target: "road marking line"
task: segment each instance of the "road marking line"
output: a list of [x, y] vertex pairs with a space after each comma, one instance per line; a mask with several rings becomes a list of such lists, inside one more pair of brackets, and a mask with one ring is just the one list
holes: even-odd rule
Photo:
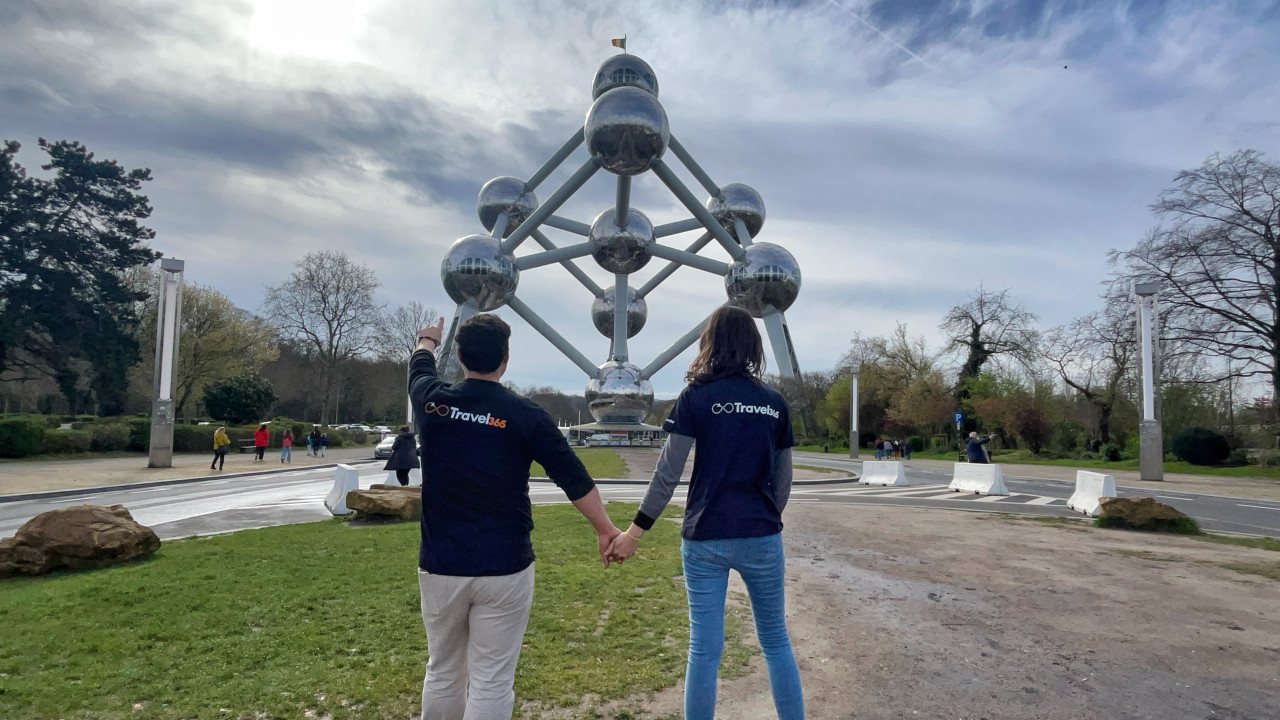
[[964, 495], [958, 492], [952, 491], [947, 492], [936, 495], [924, 496], [917, 498], [920, 499], [958, 499], [964, 497]]
[[1006, 495], [987, 495], [981, 497], [975, 498], [975, 502], [999, 502], [1010, 498], [1012, 496]]
[[[171, 490], [171, 487], [159, 487], [155, 488], [145, 489], [129, 491], [129, 494], [138, 494], [156, 492], [166, 490]], [[210, 484], [222, 484], [220, 483], [207, 483]], [[227, 481], [220, 481], [223, 482], [229, 482]]]
[[1276, 511], [1280, 511], [1280, 507], [1276, 507], [1264, 506], [1248, 504], [1238, 503], [1238, 506], [1245, 507], [1262, 509], [1266, 509]]
[[1165, 496], [1161, 496], [1157, 495], [1153, 497], [1162, 499], [1179, 500], [1179, 501], [1193, 499], [1191, 498], [1185, 497]]
[[1041, 496], [1029, 501], [1024, 504], [1031, 505], [1047, 505], [1053, 502], [1061, 499], [1062, 498], [1046, 497]]

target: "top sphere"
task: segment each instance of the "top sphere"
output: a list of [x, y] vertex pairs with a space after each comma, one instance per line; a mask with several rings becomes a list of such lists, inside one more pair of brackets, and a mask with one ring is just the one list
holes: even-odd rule
[[733, 183], [721, 187], [719, 195], [708, 198], [705, 204], [707, 209], [735, 240], [741, 241], [737, 233], [735, 219], [741, 219], [746, 226], [748, 232], [752, 238], [756, 237], [761, 229], [765, 218], [765, 210], [762, 198], [752, 187], [738, 183]]
[[637, 56], [625, 54], [611, 56], [600, 66], [594, 78], [592, 93], [593, 100], [612, 89], [624, 86], [635, 86], [657, 97], [658, 95], [658, 81], [651, 67]]
[[604, 169], [618, 175], [633, 176], [647, 171], [655, 160], [664, 155], [670, 135], [668, 118], [662, 106], [654, 96], [636, 87], [618, 87], [604, 93], [595, 101], [587, 114], [584, 126], [585, 139], [588, 150]]
[[785, 312], [793, 303], [799, 292], [801, 284], [801, 274], [797, 262], [789, 252], [780, 246], [771, 243], [761, 242], [746, 247], [744, 256], [732, 264], [725, 280], [727, 294], [733, 304], [744, 309], [754, 317], [761, 318], [769, 307]]
[[482, 224], [487, 231], [492, 231], [501, 213], [508, 213], [508, 220], [503, 237], [508, 237], [539, 205], [533, 193], [525, 191], [525, 182], [517, 178], [505, 176], [492, 179], [483, 186], [477, 198], [477, 213]]
[[486, 235], [475, 234], [465, 237], [455, 242], [447, 252], [441, 266], [441, 279], [447, 293], [454, 302], [461, 304], [470, 302], [483, 312], [492, 311], [502, 306], [515, 292], [518, 282], [518, 273], [513, 255], [502, 251], [500, 240]]

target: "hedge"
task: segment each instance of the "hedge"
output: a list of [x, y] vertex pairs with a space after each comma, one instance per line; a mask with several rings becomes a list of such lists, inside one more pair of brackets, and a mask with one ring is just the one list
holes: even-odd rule
[[0, 457], [18, 458], [36, 454], [41, 450], [46, 432], [46, 423], [37, 416], [8, 417], [0, 421]]
[[89, 432], [91, 436], [91, 447], [94, 452], [107, 452], [122, 451], [128, 448], [130, 440], [130, 428], [123, 423], [96, 423], [90, 426]]
[[40, 453], [47, 454], [61, 454], [86, 453], [90, 451], [92, 446], [92, 436], [90, 432], [77, 430], [66, 430], [46, 433]]

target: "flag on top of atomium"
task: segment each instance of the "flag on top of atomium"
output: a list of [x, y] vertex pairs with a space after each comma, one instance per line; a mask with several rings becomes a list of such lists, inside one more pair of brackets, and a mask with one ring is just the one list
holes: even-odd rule
[[[742, 183], [717, 186], [670, 132], [667, 114], [658, 99], [658, 80], [649, 65], [633, 54], [610, 57], [595, 74], [592, 105], [581, 129], [527, 182], [513, 177], [498, 177], [482, 186], [477, 204], [480, 221], [489, 234], [470, 235], [455, 242], [440, 265], [444, 289], [459, 306], [441, 349], [445, 364], [451, 362], [453, 341], [459, 322], [477, 312], [489, 312], [506, 304], [589, 376], [585, 397], [598, 423], [640, 423], [653, 402], [652, 376], [696, 341], [705, 325], [705, 319], [642, 368], [629, 361], [628, 339], [641, 331], [647, 317], [646, 296], [682, 265], [722, 276], [729, 302], [764, 320], [778, 373], [790, 377], [799, 371], [783, 312], [796, 300], [802, 277], [794, 257], [780, 245], [752, 241], [761, 230], [766, 214], [761, 196]], [[558, 263], [595, 296], [590, 311], [595, 327], [612, 341], [609, 361], [597, 367], [516, 295], [520, 271]], [[650, 170], [694, 217], [655, 227], [642, 212], [630, 207], [631, 179]], [[588, 224], [555, 215], [556, 211], [601, 168], [616, 176], [616, 203]], [[584, 142], [591, 157], [540, 205], [533, 191]], [[662, 159], [669, 149], [710, 195], [701, 203]], [[589, 255], [616, 278], [612, 287], [601, 288], [572, 260]], [[629, 286], [628, 277], [656, 257], [669, 263], [638, 289]], [[582, 243], [559, 247], [541, 231], [543, 225], [586, 238]], [[703, 234], [683, 250], [659, 243], [657, 239], [700, 229]], [[731, 257], [730, 264], [697, 254], [714, 239]], [[530, 237], [544, 250], [516, 257], [515, 251]]]

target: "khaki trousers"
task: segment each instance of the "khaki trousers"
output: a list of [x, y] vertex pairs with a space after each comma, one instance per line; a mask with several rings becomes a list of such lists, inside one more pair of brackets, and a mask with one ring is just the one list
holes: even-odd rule
[[429, 654], [422, 694], [422, 720], [510, 720], [514, 703], [514, 676], [532, 602], [535, 572], [532, 563], [527, 569], [513, 575], [473, 577], [430, 574], [419, 570], [422, 615], [427, 637]]

